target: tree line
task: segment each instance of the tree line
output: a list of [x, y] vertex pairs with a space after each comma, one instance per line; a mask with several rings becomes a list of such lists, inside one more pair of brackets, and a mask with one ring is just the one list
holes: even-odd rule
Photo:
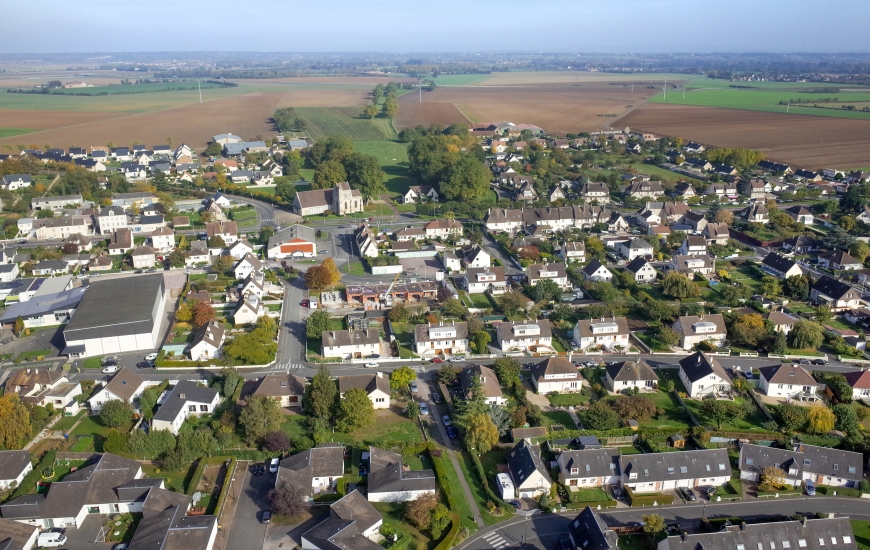
[[355, 151], [353, 143], [350, 139], [344, 136], [333, 136], [315, 144], [304, 152], [305, 165], [316, 170], [311, 183], [311, 189], [326, 189], [331, 188], [337, 183], [348, 182], [352, 189], [358, 189], [365, 200], [372, 199], [387, 191], [383, 181], [386, 175], [376, 157]]

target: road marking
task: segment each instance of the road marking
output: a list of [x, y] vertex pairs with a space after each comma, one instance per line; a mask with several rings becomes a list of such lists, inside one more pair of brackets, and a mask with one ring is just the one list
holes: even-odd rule
[[297, 369], [301, 369], [306, 367], [299, 363], [278, 363], [271, 367], [271, 370], [280, 370]]
[[493, 531], [482, 538], [495, 549], [499, 549], [508, 546], [508, 543], [495, 531]]

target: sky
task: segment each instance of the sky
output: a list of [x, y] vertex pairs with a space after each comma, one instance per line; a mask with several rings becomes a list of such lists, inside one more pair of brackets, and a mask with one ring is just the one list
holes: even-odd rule
[[0, 23], [0, 53], [129, 52], [160, 51], [429, 52], [517, 51], [638, 53], [687, 52], [868, 52], [870, 47], [866, 25], [870, 18], [870, 2], [863, 0], [519, 0], [382, 0], [378, 2], [355, 0], [152, 0], [131, 2], [114, 0], [35, 0], [31, 2], [3, 2]]

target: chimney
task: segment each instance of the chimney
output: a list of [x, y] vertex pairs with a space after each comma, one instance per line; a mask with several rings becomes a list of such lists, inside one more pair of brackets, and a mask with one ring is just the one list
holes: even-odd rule
[[804, 515], [801, 520], [802, 527], [806, 527], [807, 519]]
[[740, 529], [741, 531], [745, 531], [746, 523], [745, 521], [740, 523]]

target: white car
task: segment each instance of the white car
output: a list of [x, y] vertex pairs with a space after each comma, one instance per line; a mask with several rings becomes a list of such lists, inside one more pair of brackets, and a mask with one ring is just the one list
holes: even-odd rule
[[111, 374], [116, 373], [119, 369], [119, 367], [115, 366], [110, 366], [103, 368], [100, 373], [107, 374]]
[[158, 353], [152, 353], [145, 356], [145, 360], [150, 362], [156, 360]]
[[269, 462], [269, 470], [270, 474], [274, 474], [278, 472], [279, 466], [279, 459], [277, 458], [272, 458]]
[[367, 368], [375, 368], [379, 367], [379, 363], [375, 362], [368, 362], [370, 363], [366, 363], [365, 366]]

